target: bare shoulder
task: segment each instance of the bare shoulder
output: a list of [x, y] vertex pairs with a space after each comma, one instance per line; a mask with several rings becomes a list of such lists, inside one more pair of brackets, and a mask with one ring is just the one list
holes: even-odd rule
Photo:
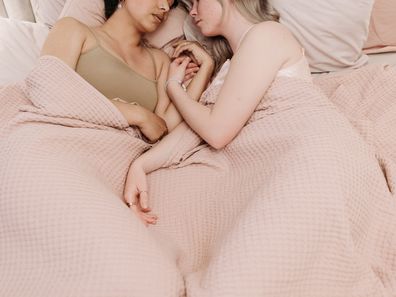
[[64, 17], [56, 22], [52, 30], [55, 30], [59, 32], [81, 32], [81, 33], [85, 32], [88, 28], [87, 26], [76, 19], [71, 17]]
[[88, 27], [80, 22], [70, 17], [66, 17], [59, 20], [50, 31], [41, 51], [41, 55], [48, 55], [55, 56], [62, 60], [74, 69], [75, 69], [78, 58], [81, 54], [81, 50], [87, 38], [88, 34]]
[[282, 24], [274, 21], [267, 21], [255, 25], [246, 36], [246, 47], [252, 49], [257, 48], [255, 49], [263, 51], [266, 49], [272, 52], [275, 50], [276, 54], [284, 56], [287, 60], [291, 59], [295, 59], [292, 57], [300, 57], [301, 53], [301, 45], [288, 28]]
[[55, 41], [68, 40], [69, 42], [81, 44], [81, 42], [84, 42], [89, 34], [89, 29], [86, 25], [75, 19], [71, 17], [64, 17], [56, 22], [54, 26], [50, 31], [50, 35], [51, 39]]
[[253, 37], [258, 37], [261, 39], [270, 39], [274, 41], [289, 40], [294, 40], [294, 37], [287, 27], [282, 24], [278, 22], [272, 21], [267, 21], [255, 25], [252, 29], [250, 35]]

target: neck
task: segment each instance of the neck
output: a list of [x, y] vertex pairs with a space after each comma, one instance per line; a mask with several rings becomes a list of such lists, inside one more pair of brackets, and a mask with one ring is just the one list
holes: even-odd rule
[[254, 24], [243, 17], [239, 12], [235, 11], [228, 19], [228, 23], [226, 19], [222, 35], [226, 38], [230, 45], [234, 54], [236, 52], [242, 40], [247, 32]]
[[125, 9], [118, 9], [101, 27], [102, 30], [119, 44], [128, 47], [139, 47], [142, 39], [143, 33], [139, 31], [133, 21], [130, 17]]

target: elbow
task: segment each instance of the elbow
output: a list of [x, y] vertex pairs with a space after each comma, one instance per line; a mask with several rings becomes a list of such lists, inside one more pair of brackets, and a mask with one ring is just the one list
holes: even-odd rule
[[232, 139], [231, 139], [228, 137], [219, 133], [213, 133], [206, 139], [205, 139], [208, 144], [215, 149], [218, 150], [222, 149], [230, 143]]

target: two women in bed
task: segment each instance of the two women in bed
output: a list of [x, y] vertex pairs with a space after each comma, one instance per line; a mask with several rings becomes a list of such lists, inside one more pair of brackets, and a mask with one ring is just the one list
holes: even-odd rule
[[149, 192], [145, 175], [163, 166], [173, 149], [183, 136], [185, 130], [191, 128], [204, 140], [215, 149], [222, 149], [233, 140], [247, 122], [264, 96], [267, 90], [275, 79], [282, 76], [295, 77], [310, 81], [311, 77], [308, 63], [301, 46], [287, 29], [276, 21], [276, 17], [272, 13], [267, 1], [257, 0], [194, 0], [190, 14], [204, 36], [221, 36], [225, 38], [222, 46], [215, 44], [218, 48], [215, 52], [219, 53], [222, 57], [232, 58], [229, 62], [229, 70], [225, 78], [215, 104], [210, 107], [198, 103], [195, 98], [184, 92], [181, 83], [187, 74], [185, 57], [177, 57], [186, 50], [195, 55], [194, 46], [190, 43], [186, 42], [179, 45], [174, 54], [176, 58], [170, 65], [166, 90], [170, 98], [185, 121], [164, 138], [160, 143], [137, 159], [131, 166], [126, 184], [125, 199], [130, 203], [138, 203], [139, 191]]
[[[197, 103], [213, 72], [214, 63], [210, 56], [194, 43], [184, 41], [177, 44], [174, 55], [175, 59], [169, 67], [169, 59], [162, 51], [146, 47], [142, 41], [144, 34], [155, 31], [166, 18], [169, 11], [176, 3], [172, 0], [152, 0], [148, 1], [126, 0], [121, 2], [113, 1], [105, 1], [105, 7], [107, 20], [104, 25], [96, 28], [90, 28], [73, 19], [67, 18], [58, 22], [51, 32], [44, 46], [42, 54], [56, 56], [65, 62], [112, 101], [128, 121], [130, 125], [138, 126], [150, 140], [156, 140], [168, 130], [172, 132], [159, 144], [133, 163], [129, 172], [125, 190], [125, 202], [131, 206], [145, 223], [156, 223], [156, 216], [149, 213], [146, 174], [162, 166], [188, 126], [214, 148], [221, 149], [237, 135], [252, 114], [274, 79], [278, 76], [295, 76], [310, 79], [309, 68], [301, 47], [288, 30], [277, 22], [266, 1], [250, 0], [209, 0], [193, 1], [190, 14], [204, 36], [224, 36], [222, 40], [214, 43], [215, 51], [220, 59], [231, 58], [229, 70], [216, 104], [210, 108]], [[199, 66], [198, 73], [195, 66], [191, 64], [186, 52], [190, 53]], [[186, 92], [183, 87], [183, 82], [195, 75]]]
[[[50, 32], [42, 50], [42, 55], [49, 55], [56, 56], [67, 64], [111, 101], [125, 117], [131, 126], [137, 126], [149, 141], [155, 141], [176, 127], [182, 119], [179, 113], [166, 94], [165, 88], [170, 60], [168, 56], [160, 50], [147, 46], [144, 40], [145, 34], [152, 33], [167, 19], [170, 9], [178, 5], [176, 0], [129, 0], [115, 1], [105, 0], [105, 12], [107, 20], [101, 27], [90, 28], [72, 18], [65, 18], [59, 21]], [[213, 72], [214, 63], [211, 57], [201, 48], [195, 45], [198, 66], [189, 59], [184, 59], [184, 64], [188, 69], [183, 80], [189, 80], [194, 77], [188, 86], [187, 92], [192, 100], [198, 100]], [[156, 217], [142, 211], [138, 213], [144, 221], [155, 223]], [[146, 193], [142, 190], [138, 192], [144, 197]], [[135, 210], [138, 205], [130, 205]]]

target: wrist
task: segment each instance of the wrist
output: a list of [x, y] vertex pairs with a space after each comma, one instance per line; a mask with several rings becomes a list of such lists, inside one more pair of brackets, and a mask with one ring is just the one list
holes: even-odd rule
[[142, 157], [145, 155], [143, 154], [142, 156], [138, 158], [134, 161], [133, 161], [131, 165], [131, 169], [136, 170], [136, 169], [142, 171], [146, 174], [148, 173], [145, 167], [145, 165], [144, 161]]
[[168, 89], [169, 88], [173, 85], [177, 85], [183, 89], [185, 91], [187, 91], [186, 87], [181, 80], [175, 78], [171, 78], [167, 80], [165, 84], [165, 88], [166, 92]]

